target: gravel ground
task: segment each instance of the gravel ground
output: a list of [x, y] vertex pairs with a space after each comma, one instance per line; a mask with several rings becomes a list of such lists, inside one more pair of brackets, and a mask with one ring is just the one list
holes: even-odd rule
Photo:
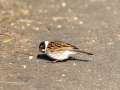
[[[48, 0], [0, 0], [0, 90], [120, 90], [120, 29], [119, 31], [120, 25], [120, 0]], [[88, 51], [94, 54], [93, 56], [82, 54], [77, 54], [70, 57], [66, 62], [50, 63], [46, 63], [52, 59], [41, 53], [39, 51], [38, 47], [40, 42], [45, 40], [58, 40], [73, 44], [79, 48], [84, 51]]]

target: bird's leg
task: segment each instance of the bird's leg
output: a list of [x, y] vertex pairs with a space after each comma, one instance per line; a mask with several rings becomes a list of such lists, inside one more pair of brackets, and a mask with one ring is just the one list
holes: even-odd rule
[[48, 62], [49, 63], [55, 63], [61, 60], [56, 60]]
[[51, 62], [55, 63], [59, 61], [61, 60], [55, 60]]

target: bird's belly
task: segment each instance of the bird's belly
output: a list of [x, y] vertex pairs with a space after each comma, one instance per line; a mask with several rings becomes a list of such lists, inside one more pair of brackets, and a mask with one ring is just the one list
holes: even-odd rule
[[60, 52], [48, 52], [47, 55], [52, 58], [55, 59], [59, 60], [63, 60], [68, 58], [70, 54], [75, 54], [75, 53], [67, 51], [63, 51], [65, 52], [62, 51]]

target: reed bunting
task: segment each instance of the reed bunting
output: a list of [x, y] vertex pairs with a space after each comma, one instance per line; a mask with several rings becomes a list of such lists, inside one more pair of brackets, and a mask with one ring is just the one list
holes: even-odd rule
[[52, 42], [48, 41], [44, 41], [40, 43], [39, 47], [39, 51], [46, 54], [48, 56], [56, 60], [52, 61], [54, 63], [58, 61], [62, 61], [68, 58], [70, 58], [68, 57], [72, 54], [75, 54], [79, 52], [82, 53], [88, 54], [89, 55], [93, 55], [93, 54], [88, 52], [82, 51], [81, 51], [76, 47], [72, 45], [67, 43], [63, 43], [62, 41], [50, 41]]

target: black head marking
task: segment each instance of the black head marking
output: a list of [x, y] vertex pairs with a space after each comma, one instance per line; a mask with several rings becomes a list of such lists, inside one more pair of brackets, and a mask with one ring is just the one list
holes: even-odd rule
[[45, 53], [45, 45], [44, 41], [40, 43], [39, 47], [39, 51]]

